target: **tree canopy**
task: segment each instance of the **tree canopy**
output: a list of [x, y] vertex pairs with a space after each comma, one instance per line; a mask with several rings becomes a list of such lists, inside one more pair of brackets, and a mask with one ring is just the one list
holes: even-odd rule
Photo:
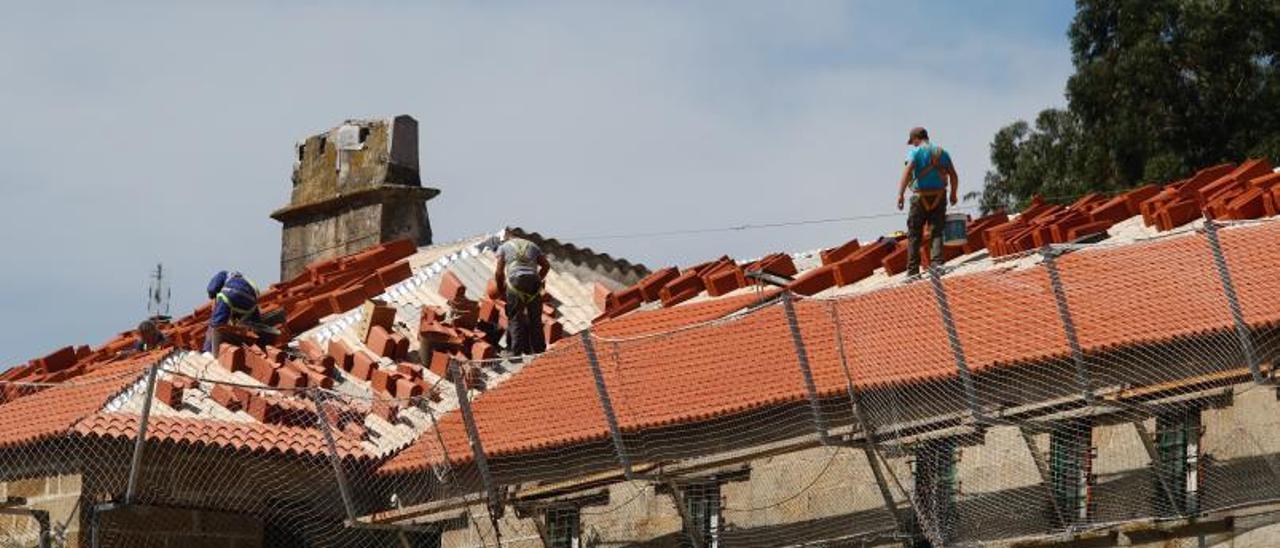
[[1034, 195], [1065, 198], [1092, 191], [1115, 191], [1146, 182], [1162, 182], [1183, 177], [1200, 166], [1263, 156], [1280, 161], [1280, 3], [1273, 0], [1077, 0], [1077, 13], [1068, 30], [1075, 71], [1066, 84], [1067, 108], [1042, 110], [1032, 124], [1019, 120], [998, 130], [990, 146], [992, 169], [986, 174], [983, 191], [976, 196], [984, 210], [1022, 206]]

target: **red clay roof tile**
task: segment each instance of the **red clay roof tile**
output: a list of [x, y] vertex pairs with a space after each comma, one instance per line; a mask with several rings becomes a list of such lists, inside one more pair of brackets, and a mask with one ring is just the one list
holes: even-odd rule
[[126, 360], [103, 364], [75, 379], [8, 402], [0, 406], [0, 447], [12, 446], [66, 433], [73, 425], [99, 411], [108, 400], [139, 379], [149, 365], [162, 356], [162, 352], [157, 351], [137, 355]]
[[[304, 456], [328, 456], [328, 451], [325, 439], [319, 429], [275, 424], [181, 418], [162, 415], [152, 415], [148, 421], [147, 441], [164, 441], [189, 445], [203, 445], [234, 449], [250, 448], [285, 454]], [[138, 431], [138, 415], [125, 413], [104, 413], [90, 417], [74, 426], [74, 431], [79, 435], [95, 437], [135, 439]], [[349, 458], [363, 456], [358, 440], [354, 440], [339, 436], [335, 440], [339, 456]], [[265, 407], [266, 401], [255, 397], [259, 405]]]
[[[597, 352], [623, 430], [631, 431], [694, 422], [803, 398], [805, 394], [781, 306], [768, 306], [752, 313], [706, 323], [750, 304], [755, 297], [744, 295], [635, 314], [601, 323], [595, 331]], [[1083, 350], [1092, 352], [1124, 346], [1166, 342], [1184, 336], [1231, 329], [1232, 324], [1205, 239], [1196, 233], [1166, 239], [1072, 253], [1058, 259]], [[835, 300], [800, 300], [795, 305], [816, 384], [821, 395], [840, 395], [846, 383], [835, 346], [836, 310], [854, 384], [871, 387], [954, 377], [956, 369], [929, 283], [915, 283]], [[473, 411], [487, 451], [492, 457], [606, 439], [608, 432], [581, 344], [575, 340], [533, 361], [518, 375], [474, 402]], [[1068, 347], [1061, 329], [1047, 329], [1033, 337], [1008, 336], [1012, 325], [1059, 326], [1055, 302], [1043, 267], [947, 277], [944, 283], [970, 367], [975, 373], [1068, 355]], [[1280, 261], [1275, 261], [1274, 243], [1280, 240], [1280, 221], [1220, 231], [1247, 322], [1255, 326], [1280, 324], [1280, 309], [1273, 296], [1280, 293]], [[439, 434], [452, 458], [468, 460], [470, 452], [460, 418], [454, 413], [441, 419]], [[406, 472], [429, 464], [425, 447], [411, 447], [385, 463], [384, 473]]]

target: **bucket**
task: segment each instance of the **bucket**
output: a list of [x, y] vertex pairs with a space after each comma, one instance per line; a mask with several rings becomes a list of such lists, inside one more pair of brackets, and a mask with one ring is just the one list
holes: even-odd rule
[[957, 213], [947, 214], [944, 226], [943, 236], [944, 244], [949, 245], [962, 245], [967, 243], [967, 236], [966, 225], [969, 217], [965, 214]]

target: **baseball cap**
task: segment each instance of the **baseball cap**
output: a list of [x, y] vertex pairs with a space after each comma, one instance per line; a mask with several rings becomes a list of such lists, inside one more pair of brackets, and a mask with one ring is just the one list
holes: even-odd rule
[[917, 126], [911, 129], [909, 133], [909, 137], [907, 143], [910, 144], [912, 139], [920, 138], [921, 139], [929, 139], [927, 131], [924, 127]]

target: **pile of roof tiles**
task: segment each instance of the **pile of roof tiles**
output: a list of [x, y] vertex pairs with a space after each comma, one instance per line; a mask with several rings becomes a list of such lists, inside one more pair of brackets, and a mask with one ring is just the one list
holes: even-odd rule
[[368, 320], [363, 347], [354, 348], [337, 338], [329, 340], [327, 349], [322, 349], [313, 341], [304, 338], [299, 345], [300, 351], [313, 359], [332, 364], [353, 379], [368, 383], [374, 395], [371, 412], [393, 423], [400, 404], [424, 395], [435, 401], [440, 401], [438, 389], [423, 374], [424, 368], [413, 360], [409, 337], [394, 330], [395, 309], [374, 303], [366, 305]]
[[[413, 276], [406, 258], [417, 251], [411, 240], [400, 240], [376, 246], [355, 254], [314, 263], [293, 279], [273, 285], [259, 295], [259, 307], [266, 315], [278, 310], [285, 310], [286, 321], [282, 328], [281, 345], [295, 334], [314, 327], [326, 316], [356, 308], [369, 299], [380, 295], [387, 287]], [[139, 339], [137, 331], [126, 331], [93, 351], [87, 346], [62, 348], [46, 356], [0, 373], [0, 380], [12, 383], [55, 383], [76, 377], [105, 363], [114, 362], [136, 345]], [[212, 312], [212, 303], [207, 303], [186, 316], [158, 327], [175, 348], [197, 350], [203, 346], [207, 324]], [[263, 384], [303, 386], [320, 382], [313, 377], [324, 372], [311, 369], [312, 377], [299, 368], [297, 374], [287, 373]], [[17, 385], [7, 383], [0, 390], [0, 402], [18, 397]], [[33, 390], [25, 389], [20, 394], [29, 394]]]
[[746, 265], [740, 265], [732, 259], [726, 256], [681, 270], [675, 267], [669, 267], [652, 272], [632, 286], [623, 290], [610, 292], [598, 285], [595, 297], [597, 307], [604, 312], [594, 321], [617, 317], [638, 309], [646, 303], [660, 302], [663, 307], [671, 307], [694, 298], [704, 292], [713, 297], [718, 297], [750, 285], [745, 273], [753, 271], [760, 271], [784, 277], [794, 276], [798, 271], [790, 256], [776, 252]]
[[1266, 159], [1254, 159], [1238, 165], [1228, 163], [1202, 169], [1191, 177], [1162, 186], [1148, 184], [1109, 198], [1099, 194], [1089, 194], [1066, 206], [1046, 203], [1037, 197], [1018, 217], [988, 230], [987, 247], [992, 257], [1022, 253], [1048, 244], [1071, 242], [1090, 235], [1104, 232], [1119, 222], [1141, 214], [1144, 224], [1165, 232], [1206, 216], [1226, 220], [1250, 219], [1280, 214], [1280, 178]]
[[[596, 304], [604, 312], [595, 321], [618, 317], [640, 308], [645, 304], [657, 302], [664, 307], [671, 307], [691, 299], [705, 292], [708, 296], [718, 297], [753, 284], [745, 274], [752, 272], [761, 272], [791, 280], [787, 285], [788, 290], [803, 295], [813, 295], [830, 288], [849, 285], [870, 276], [879, 268], [884, 268], [889, 275], [905, 271], [908, 251], [901, 237], [884, 237], [863, 246], [857, 239], [820, 252], [821, 266], [800, 273], [790, 255], [774, 253], [746, 264], [738, 264], [727, 256], [681, 270], [673, 266], [655, 271], [632, 286], [612, 293], [597, 285]], [[944, 245], [944, 256], [947, 260], [985, 248], [985, 233], [991, 228], [1007, 221], [1008, 217], [1003, 212], [969, 221], [968, 240], [964, 244]], [[921, 245], [927, 250], [930, 244], [927, 238]], [[927, 253], [923, 253], [923, 263], [928, 266]]]
[[[456, 275], [447, 271], [442, 276], [438, 292], [447, 300], [446, 308], [422, 306], [418, 329], [421, 340], [426, 349], [423, 353], [423, 362], [429, 370], [441, 377], [447, 377], [450, 360], [491, 360], [498, 357], [498, 348], [507, 328], [506, 303], [504, 297], [498, 294], [495, 283], [491, 280], [482, 299], [477, 302], [467, 297], [467, 288]], [[543, 292], [542, 323], [545, 340], [548, 346], [564, 337], [564, 325], [557, 318], [558, 312], [549, 294]], [[482, 387], [477, 369], [473, 369], [468, 381], [472, 386]]]

